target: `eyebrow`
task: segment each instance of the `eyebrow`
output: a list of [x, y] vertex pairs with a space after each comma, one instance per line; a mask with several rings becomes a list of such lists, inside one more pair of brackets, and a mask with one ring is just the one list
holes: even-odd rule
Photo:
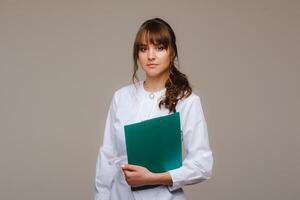
[[[141, 47], [149, 46], [147, 44], [139, 44], [140, 48]], [[164, 44], [162, 44], [152, 44], [155, 46], [160, 46]]]

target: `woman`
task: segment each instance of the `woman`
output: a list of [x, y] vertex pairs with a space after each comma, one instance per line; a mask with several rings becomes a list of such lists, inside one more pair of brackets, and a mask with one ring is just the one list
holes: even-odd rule
[[[110, 200], [151, 199], [167, 200], [172, 199], [186, 199], [182, 186], [190, 184], [194, 184], [210, 178], [213, 164], [213, 158], [209, 143], [206, 124], [199, 96], [193, 93], [186, 76], [176, 68], [175, 62], [178, 57], [177, 51], [175, 34], [169, 24], [159, 18], [155, 18], [146, 21], [142, 24], [137, 33], [134, 44], [133, 53], [134, 65], [133, 84], [128, 85], [121, 88], [115, 92], [109, 110], [105, 127], [103, 143], [99, 151], [96, 168], [96, 185], [95, 200], [112, 199]], [[162, 173], [153, 173], [141, 166], [131, 165], [127, 164], [126, 149], [124, 133], [124, 125], [142, 121], [148, 119], [167, 115], [178, 111], [180, 114], [183, 143], [187, 153], [181, 167]], [[131, 187], [140, 186], [145, 185], [161, 185], [153, 188], [135, 191], [131, 191]], [[138, 80], [136, 73], [139, 67], [143, 69], [146, 78], [142, 80]]]

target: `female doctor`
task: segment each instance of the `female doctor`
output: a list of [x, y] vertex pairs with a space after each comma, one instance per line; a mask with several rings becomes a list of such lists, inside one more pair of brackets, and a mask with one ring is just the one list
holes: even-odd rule
[[[193, 93], [186, 75], [180, 72], [175, 65], [176, 58], [178, 59], [175, 35], [169, 24], [160, 18], [154, 18], [144, 22], [139, 29], [136, 35], [133, 50], [134, 69], [132, 78], [133, 84], [123, 86], [114, 93], [109, 109], [105, 126], [103, 143], [99, 150], [96, 166], [95, 191], [95, 200], [138, 200], [142, 199], [147, 200], [153, 199], [166, 200], [182, 200], [186, 199], [182, 187], [186, 185], [198, 183], [211, 177], [213, 162], [213, 158], [209, 143], [207, 128], [199, 96]], [[175, 112], [179, 112], [181, 121], [181, 125], [183, 144], [186, 151], [186, 156], [181, 167], [164, 173], [153, 173], [147, 169], [141, 166], [131, 165], [127, 164], [127, 157], [124, 132], [124, 125], [134, 123], [153, 118], [167, 115]], [[144, 185], [161, 185], [156, 187], [142, 190], [132, 191], [130, 187], [141, 186]], [[139, 67], [145, 72], [145, 79], [141, 80], [138, 79], [136, 73]]]

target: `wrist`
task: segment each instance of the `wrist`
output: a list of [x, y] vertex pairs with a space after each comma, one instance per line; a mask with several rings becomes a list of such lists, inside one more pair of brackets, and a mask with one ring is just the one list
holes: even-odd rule
[[172, 180], [171, 175], [167, 172], [163, 173], [152, 173], [149, 179], [149, 184], [154, 185], [172, 185]]

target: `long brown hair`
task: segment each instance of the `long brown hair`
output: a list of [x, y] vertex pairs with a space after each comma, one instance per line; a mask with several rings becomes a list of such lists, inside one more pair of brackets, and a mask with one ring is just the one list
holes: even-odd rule
[[176, 112], [176, 106], [179, 100], [188, 97], [192, 93], [192, 89], [190, 85], [186, 75], [180, 72], [175, 65], [179, 67], [178, 64], [178, 56], [176, 42], [176, 38], [174, 32], [169, 24], [163, 20], [159, 18], [155, 18], [147, 20], [143, 23], [137, 32], [133, 48], [133, 54], [134, 68], [132, 78], [133, 83], [139, 80], [136, 74], [138, 69], [138, 55], [140, 47], [142, 44], [142, 39], [146, 36], [147, 41], [152, 44], [156, 44], [163, 45], [165, 49], [170, 48], [170, 56], [169, 75], [168, 79], [165, 84], [166, 92], [165, 97], [161, 100], [159, 104], [159, 109], [163, 104], [168, 110], [169, 108], [169, 113]]

